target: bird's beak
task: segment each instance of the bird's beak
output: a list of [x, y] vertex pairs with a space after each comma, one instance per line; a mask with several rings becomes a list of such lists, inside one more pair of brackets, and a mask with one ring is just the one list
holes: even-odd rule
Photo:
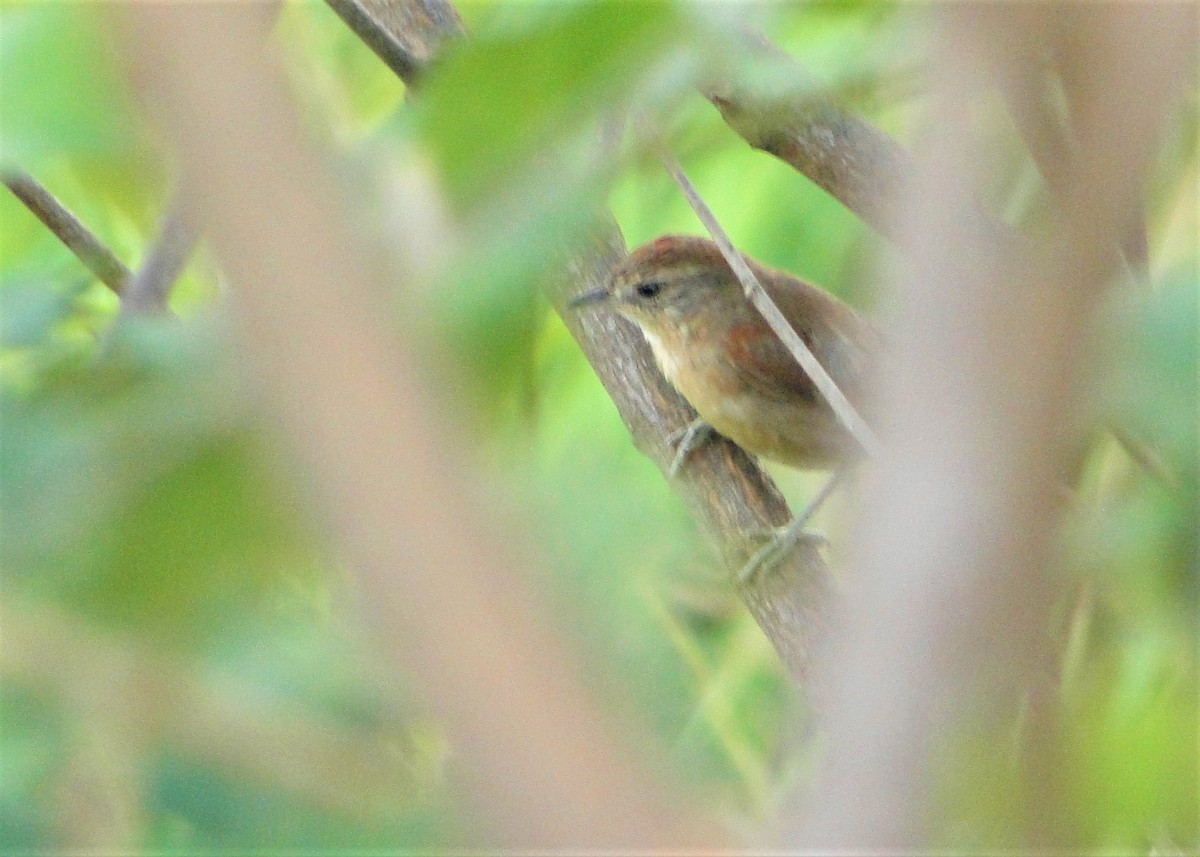
[[610, 292], [603, 287], [598, 287], [581, 293], [572, 298], [568, 302], [568, 307], [574, 309], [582, 306], [599, 303], [607, 300], [610, 296]]

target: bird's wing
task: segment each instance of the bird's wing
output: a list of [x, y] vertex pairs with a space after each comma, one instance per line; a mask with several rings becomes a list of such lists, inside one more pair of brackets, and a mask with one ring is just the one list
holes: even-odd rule
[[[757, 318], [732, 326], [727, 333], [726, 350], [731, 358], [741, 385], [769, 398], [787, 401], [799, 396], [802, 400], [815, 402], [819, 394], [808, 376], [763, 319]], [[798, 330], [801, 336], [812, 349], [811, 338], [804, 331]]]
[[[846, 396], [853, 401], [860, 399], [880, 348], [880, 335], [875, 326], [837, 299], [814, 286], [789, 278], [785, 288], [777, 285], [766, 271], [760, 279], [780, 310]], [[810, 378], [762, 318], [732, 327], [727, 345], [737, 364], [742, 383], [764, 395], [784, 400], [797, 395], [815, 402], [820, 396]]]

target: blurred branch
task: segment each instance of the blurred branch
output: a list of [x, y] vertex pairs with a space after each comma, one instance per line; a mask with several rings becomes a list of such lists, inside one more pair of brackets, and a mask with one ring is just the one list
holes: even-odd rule
[[[1023, 753], [1026, 842], [1039, 848], [1080, 849], [1078, 821], [1065, 813], [1058, 710], [1047, 704], [1037, 667], [1051, 643], [1049, 613], [1061, 597], [1062, 578], [1053, 568], [1063, 502], [1061, 485], [1077, 454], [1087, 414], [1084, 379], [1094, 364], [1091, 333], [1120, 239], [1177, 90], [1188, 85], [1187, 57], [1195, 55], [1196, 9], [1191, 6], [1039, 6], [1020, 18], [999, 7], [940, 7], [936, 44], [951, 46], [936, 58], [933, 117], [910, 188], [902, 200], [912, 263], [896, 273], [897, 315], [893, 330], [894, 354], [879, 385], [886, 453], [872, 468], [856, 535], [856, 557], [845, 602], [848, 615], [822, 668], [834, 688], [827, 714], [827, 760], [791, 830], [790, 847], [918, 850], [932, 843], [963, 847], [960, 819], [937, 816], [946, 777], [946, 736], [995, 732], [1014, 715], [1017, 700], [1030, 699], [1027, 750]], [[1079, 146], [1061, 215], [1025, 256], [1007, 253], [967, 223], [978, 191], [973, 181], [995, 161], [982, 140], [968, 132], [979, 97], [994, 85], [994, 68], [1011, 62], [1065, 17], [1065, 62], [1080, 84], [1076, 122]]]
[[[1080, 179], [1075, 159], [1079, 144], [1071, 113], [1071, 100], [1078, 100], [1079, 94], [1070, 92], [1057, 69], [1058, 56], [1049, 43], [1053, 36], [1053, 32], [1041, 34], [1037, 42], [1024, 46], [1026, 53], [997, 70], [997, 81], [1015, 124], [1055, 203], [1060, 211], [1070, 197], [1072, 184]], [[1128, 222], [1117, 245], [1130, 269], [1144, 278], [1148, 272], [1148, 242], [1144, 201], [1139, 197], [1129, 201]], [[1055, 79], [1063, 83], [1065, 103], [1060, 103], [1054, 91]]]
[[461, 19], [452, 5], [443, 0], [326, 0], [327, 4], [374, 53], [409, 87], [413, 87], [444, 41], [462, 35], [464, 31]]
[[122, 295], [121, 308], [124, 313], [140, 315], [169, 315], [168, 300], [171, 289], [181, 273], [197, 242], [197, 236], [187, 223], [184, 209], [186, 193], [177, 189], [173, 195], [159, 228], [159, 234], [148, 255]]
[[86, 267], [116, 294], [120, 296], [133, 276], [133, 272], [43, 186], [27, 173], [15, 170], [4, 170], [0, 178], [9, 189]]
[[[149, 104], [178, 107], [162, 116], [196, 189], [197, 210], [236, 287], [233, 291], [245, 354], [319, 500], [396, 672], [410, 676], [461, 751], [458, 773], [475, 810], [473, 818], [492, 846], [626, 848], [719, 842], [719, 835], [661, 792], [647, 761], [633, 752], [628, 730], [615, 731], [554, 632], [530, 579], [535, 560], [514, 545], [513, 532], [499, 532], [494, 509], [479, 498], [477, 480], [464, 471], [465, 445], [419, 381], [413, 355], [384, 333], [378, 320], [387, 313], [370, 299], [381, 292], [365, 274], [327, 166], [305, 144], [306, 135], [277, 69], [266, 62], [253, 16], [240, 7], [183, 5], [147, 7], [126, 19], [139, 36], [136, 53], [144, 57]], [[418, 210], [426, 203], [415, 193], [405, 202]]]
[[[563, 263], [563, 276], [544, 284], [547, 297], [581, 348], [614, 403], [637, 448], [651, 459], [682, 498], [706, 539], [718, 551], [741, 598], [797, 682], [808, 681], [814, 649], [826, 631], [833, 590], [832, 579], [818, 552], [805, 545], [794, 551], [770, 573], [743, 584], [736, 574], [761, 544], [762, 533], [789, 523], [792, 516], [784, 499], [768, 475], [736, 445], [722, 439], [694, 451], [683, 474], [671, 480], [667, 475], [675, 451], [668, 438], [695, 417], [695, 412], [662, 376], [644, 339], [634, 326], [614, 314], [581, 313], [567, 308], [567, 300], [585, 289], [603, 284], [612, 265], [626, 254], [624, 241], [611, 217], [606, 214], [588, 241]], [[393, 41], [405, 42], [407, 22], [417, 21], [423, 43], [435, 44], [464, 35], [450, 4], [431, 0], [372, 0]]]
[[[407, 795], [428, 787], [416, 777], [422, 769], [396, 749], [406, 743], [400, 730], [381, 730], [376, 734], [355, 734], [284, 705], [266, 700], [261, 689], [230, 678], [200, 677], [196, 666], [170, 657], [146, 641], [104, 633], [85, 624], [65, 611], [8, 594], [0, 605], [4, 644], [0, 649], [0, 670], [6, 682], [46, 683], [80, 717], [83, 729], [119, 729], [123, 757], [137, 757], [134, 749], [164, 744], [204, 764], [268, 787], [282, 787], [320, 806], [356, 817], [378, 820]], [[91, 794], [90, 807], [79, 806], [78, 811], [96, 816], [113, 795], [70, 780], [77, 775], [89, 779], [86, 744], [76, 762], [87, 765], [68, 772], [63, 799], [69, 802], [80, 788]], [[100, 847], [105, 837], [76, 835], [63, 831], [76, 847]], [[133, 833], [127, 824], [107, 824], [127, 846]], [[101, 764], [109, 767], [117, 756], [106, 751]], [[117, 820], [126, 813], [115, 809], [108, 814]], [[133, 801], [131, 785], [121, 789]]]

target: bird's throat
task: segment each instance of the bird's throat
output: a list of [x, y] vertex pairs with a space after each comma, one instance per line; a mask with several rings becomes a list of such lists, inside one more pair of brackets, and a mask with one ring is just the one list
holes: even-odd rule
[[682, 368], [677, 355], [685, 353], [681, 348], [682, 343], [665, 341], [659, 334], [643, 327], [642, 332], [651, 349], [660, 370], [667, 379], [678, 389], [679, 385], [678, 381]]

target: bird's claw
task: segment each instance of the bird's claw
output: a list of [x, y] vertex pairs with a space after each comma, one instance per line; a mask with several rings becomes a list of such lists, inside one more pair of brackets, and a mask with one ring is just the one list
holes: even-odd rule
[[767, 540], [738, 571], [738, 582], [743, 585], [748, 585], [754, 581], [758, 574], [773, 567], [786, 557], [797, 544], [804, 542], [814, 549], [822, 548], [829, 544], [829, 539], [820, 533], [804, 529], [805, 519], [798, 518], [785, 526], [766, 531]]
[[678, 475], [685, 461], [694, 450], [711, 439], [716, 433], [712, 426], [700, 418], [696, 418], [686, 426], [672, 433], [668, 438], [668, 442], [675, 446], [675, 454], [668, 468], [669, 477], [674, 478]]
[[762, 569], [775, 566], [798, 543], [807, 542], [815, 549], [828, 545], [828, 539], [821, 534], [806, 530], [805, 526], [838, 485], [847, 475], [849, 471], [845, 469], [837, 469], [803, 510], [787, 525], [768, 532], [768, 540], [738, 572], [738, 582], [747, 586]]

